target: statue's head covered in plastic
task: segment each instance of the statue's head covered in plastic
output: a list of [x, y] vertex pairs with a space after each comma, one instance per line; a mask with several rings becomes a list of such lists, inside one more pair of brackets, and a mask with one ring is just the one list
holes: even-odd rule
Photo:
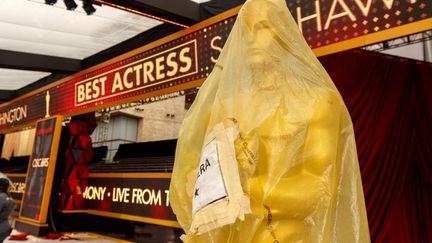
[[[305, 41], [283, 0], [248, 0], [241, 9], [233, 28], [215, 67], [201, 88], [195, 101], [185, 118], [179, 136], [170, 190], [171, 205], [182, 227], [186, 233], [185, 242], [369, 242], [369, 236], [365, 206], [351, 119], [341, 97], [330, 78]], [[218, 219], [207, 221], [219, 225], [197, 233], [192, 228], [195, 214], [191, 210], [198, 169], [205, 141], [219, 123], [228, 124], [227, 120], [235, 121], [239, 133], [233, 143], [243, 193], [250, 201], [250, 213], [238, 218], [234, 223], [220, 226]], [[223, 214], [223, 209], [219, 210], [212, 215]]]
[[232, 69], [235, 67], [241, 67], [242, 72], [246, 69], [251, 73], [256, 75], [264, 72], [266, 76], [270, 73], [280, 72], [285, 74], [297, 75], [299, 70], [293, 65], [298, 65], [308, 69], [302, 71], [301, 75], [310, 72], [306, 77], [309, 82], [334, 87], [333, 83], [317, 60], [304, 39], [286, 6], [285, 1], [273, 0], [252, 0], [246, 2], [240, 11], [235, 24], [218, 63], [222, 67]]

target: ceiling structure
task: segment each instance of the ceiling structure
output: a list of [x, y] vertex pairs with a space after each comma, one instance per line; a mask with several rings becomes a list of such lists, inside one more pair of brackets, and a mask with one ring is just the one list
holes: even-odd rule
[[[68, 11], [63, 3], [59, 1], [54, 5], [47, 5], [44, 0], [1, 0], [0, 5], [0, 60], [0, 85], [0, 90], [13, 90], [21, 88], [28, 84], [48, 75], [53, 71], [72, 73], [80, 70], [80, 60], [121, 42], [162, 23], [162, 22], [107, 6], [97, 7], [97, 11], [91, 16], [87, 16], [82, 8], [77, 8], [73, 11]], [[44, 65], [40, 65], [50, 57], [52, 60]], [[30, 71], [18, 71], [17, 69], [32, 70]], [[16, 70], [6, 69], [4, 67], [11, 68]], [[57, 63], [62, 65], [53, 66]], [[70, 67], [61, 67], [66, 65]]]
[[[77, 6], [73, 11], [68, 10], [65, 3], [73, 0], [0, 0], [0, 103], [5, 102], [18, 96], [66, 76], [84, 69], [90, 65], [109, 59], [105, 52], [120, 47], [111, 55], [116, 55], [143, 45], [142, 38], [134, 41], [134, 38], [149, 32], [147, 39], [150, 41], [170, 32], [159, 34], [154, 30], [162, 26], [176, 26], [170, 30], [174, 32], [192, 25], [203, 19], [200, 9], [202, 4], [209, 4], [211, 9], [213, 4], [205, 0], [89, 0], [85, 1], [75, 0]], [[91, 3], [96, 11], [89, 16], [82, 7], [86, 3]], [[227, 9], [245, 1], [239, 0], [231, 1], [231, 7], [225, 4]], [[212, 0], [217, 4], [223, 0]]]

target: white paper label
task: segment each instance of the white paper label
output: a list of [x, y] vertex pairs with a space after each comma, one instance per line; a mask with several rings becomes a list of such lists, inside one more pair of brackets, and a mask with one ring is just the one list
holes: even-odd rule
[[205, 147], [201, 155], [200, 163], [199, 165], [193, 198], [193, 214], [200, 209], [227, 196], [224, 182], [223, 177], [219, 163], [219, 157], [217, 143], [215, 139], [208, 143]]

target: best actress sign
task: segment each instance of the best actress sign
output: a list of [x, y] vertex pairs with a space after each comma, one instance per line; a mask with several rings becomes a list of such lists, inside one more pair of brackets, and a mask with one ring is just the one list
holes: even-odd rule
[[197, 46], [196, 40], [192, 40], [185, 43], [161, 52], [127, 64], [119, 68], [114, 69], [76, 83], [75, 86], [75, 106], [79, 106], [90, 103], [103, 100], [142, 89], [145, 87], [149, 87], [192, 75], [198, 73]]

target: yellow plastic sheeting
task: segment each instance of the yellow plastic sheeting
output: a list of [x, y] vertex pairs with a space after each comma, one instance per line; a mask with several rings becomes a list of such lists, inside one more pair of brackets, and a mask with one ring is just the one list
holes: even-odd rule
[[[369, 233], [352, 123], [347, 110], [340, 95], [328, 75], [309, 48], [288, 10], [283, 0], [251, 0], [246, 2], [240, 11], [236, 22], [214, 69], [201, 88], [194, 103], [187, 114], [180, 132], [170, 190], [171, 205], [186, 234], [183, 238], [185, 242], [339, 242], [343, 243], [369, 242]], [[204, 173], [207, 166], [217, 165], [220, 172], [210, 180], [214, 185], [210, 186], [196, 179]], [[235, 152], [235, 160], [225, 159], [227, 155], [211, 146], [210, 141], [215, 141], [216, 147]], [[196, 195], [211, 195], [207, 201], [195, 202]], [[231, 139], [218, 139], [214, 134], [226, 130], [222, 137]], [[198, 186], [216, 189], [197, 192]], [[219, 200], [206, 203], [217, 196]], [[241, 190], [230, 190], [240, 185]], [[233, 177], [233, 172], [238, 171], [238, 175]]]

